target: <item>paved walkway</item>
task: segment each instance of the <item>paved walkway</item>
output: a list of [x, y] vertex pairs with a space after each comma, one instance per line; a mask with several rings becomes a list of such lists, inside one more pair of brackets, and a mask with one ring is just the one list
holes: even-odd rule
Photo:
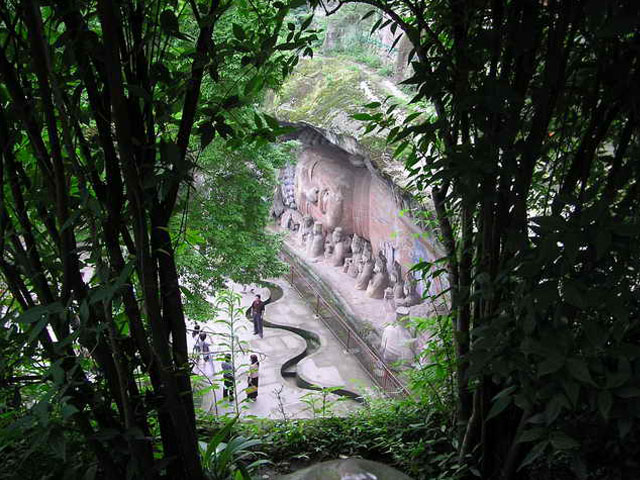
[[[235, 357], [237, 388], [239, 392], [237, 407], [222, 398], [220, 358], [226, 353], [224, 347], [215, 347], [223, 343], [229, 327], [217, 322], [208, 322], [200, 326], [208, 335], [212, 353], [206, 362], [201, 355], [194, 370], [199, 374], [200, 394], [196, 393], [201, 409], [215, 415], [234, 412], [236, 408], [245, 416], [253, 416], [273, 418], [304, 418], [314, 416], [314, 410], [308, 403], [313, 398], [319, 399], [320, 393], [297, 387], [294, 378], [283, 378], [280, 367], [288, 360], [304, 352], [307, 342], [298, 334], [282, 329], [265, 327], [263, 340], [252, 335], [253, 329], [251, 322], [242, 315], [236, 328], [236, 333], [241, 343], [241, 349]], [[283, 289], [283, 297], [266, 307], [265, 319], [274, 323], [296, 327], [313, 332], [320, 338], [320, 345], [318, 350], [298, 363], [297, 372], [306, 382], [323, 387], [342, 387], [362, 395], [372, 389], [372, 382], [354, 357], [344, 350], [328, 329], [313, 314], [312, 310], [286, 282], [281, 280], [271, 280]], [[260, 372], [259, 395], [255, 402], [246, 399], [247, 372], [249, 357], [253, 352], [260, 358]], [[335, 414], [341, 414], [358, 407], [358, 403], [330, 394]], [[252, 303], [255, 293], [260, 293], [263, 299], [269, 297], [268, 289], [256, 289], [242, 294], [242, 313]], [[196, 339], [189, 334], [189, 347], [192, 352]], [[234, 291], [242, 293], [241, 285], [231, 285]], [[189, 322], [188, 328], [192, 329], [195, 323]]]

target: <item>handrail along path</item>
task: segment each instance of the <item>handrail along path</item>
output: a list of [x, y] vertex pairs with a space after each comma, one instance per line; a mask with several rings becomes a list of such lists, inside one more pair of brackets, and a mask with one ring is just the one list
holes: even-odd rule
[[355, 356], [365, 371], [384, 394], [390, 397], [399, 397], [408, 396], [409, 392], [397, 376], [375, 350], [369, 346], [366, 342], [349, 324], [344, 315], [336, 309], [308, 279], [302, 271], [295, 265], [290, 253], [282, 250], [281, 257], [289, 266], [289, 273], [286, 279], [302, 298], [315, 303], [314, 312], [344, 347], [348, 351]]

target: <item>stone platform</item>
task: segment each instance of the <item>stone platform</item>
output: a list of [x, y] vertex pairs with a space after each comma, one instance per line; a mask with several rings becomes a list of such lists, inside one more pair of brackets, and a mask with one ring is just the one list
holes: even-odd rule
[[[354, 357], [343, 350], [341, 345], [321, 322], [315, 318], [312, 310], [284, 280], [272, 280], [283, 292], [282, 298], [266, 306], [265, 317], [266, 322], [299, 328], [316, 335], [320, 344], [315, 352], [303, 358], [289, 370], [290, 379], [283, 376], [282, 368], [289, 360], [302, 354], [307, 349], [307, 341], [299, 334], [279, 328], [264, 327], [264, 339], [252, 335], [253, 329], [250, 321], [243, 316], [236, 331], [240, 341], [244, 344], [243, 351], [238, 352], [235, 359], [239, 409], [242, 416], [253, 416], [271, 418], [309, 418], [315, 414], [304, 400], [317, 393], [298, 385], [309, 384], [321, 387], [340, 387], [363, 396], [374, 388], [371, 380]], [[201, 377], [201, 408], [214, 416], [235, 412], [235, 406], [222, 399], [222, 390], [220, 386], [220, 359], [226, 352], [215, 345], [223, 341], [226, 326], [212, 321], [201, 325], [202, 330], [208, 334], [212, 352], [208, 362], [199, 356], [195, 370]], [[251, 353], [257, 354], [260, 360], [259, 396], [255, 402], [246, 400], [247, 371]], [[344, 414], [358, 407], [358, 402], [330, 393], [334, 414]], [[248, 289], [244, 294], [242, 286], [231, 284], [231, 288], [242, 294], [242, 311], [247, 310], [257, 292], [264, 298], [269, 298], [270, 292], [266, 289]], [[189, 334], [188, 340], [191, 352], [196, 340]], [[190, 322], [188, 328], [193, 328], [194, 324]]]

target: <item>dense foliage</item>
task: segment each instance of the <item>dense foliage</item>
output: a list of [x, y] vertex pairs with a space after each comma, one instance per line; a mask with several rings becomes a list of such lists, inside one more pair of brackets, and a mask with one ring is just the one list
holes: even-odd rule
[[[229, 276], [239, 281], [251, 281], [262, 267], [275, 274], [276, 240], [263, 232], [274, 168], [286, 161], [288, 147], [268, 145], [282, 131], [273, 118], [254, 111], [262, 89], [278, 84], [317, 38], [306, 31], [312, 23], [301, 2], [171, 0], [13, 1], [0, 5], [0, 270], [2, 274], [0, 352], [0, 447], [9, 460], [4, 466], [32, 473], [25, 459], [35, 451], [41, 460], [60, 459], [62, 464], [45, 474], [109, 478], [205, 478], [202, 461], [222, 476], [242, 470], [233, 463], [221, 465], [213, 451], [199, 450], [186, 345], [183, 298], [195, 319], [208, 316], [204, 295]], [[366, 22], [412, 42], [412, 77], [405, 82], [428, 107], [404, 117], [393, 104], [375, 102], [356, 118], [369, 122], [365, 130], [381, 129], [413, 177], [412, 193], [433, 204], [447, 257], [442, 260], [450, 289], [451, 316], [435, 319], [443, 341], [455, 342], [455, 356], [445, 343], [431, 345], [426, 366], [412, 378], [428, 410], [418, 404], [384, 405], [344, 419], [327, 418], [278, 424], [266, 435], [274, 460], [292, 456], [378, 455], [421, 479], [479, 475], [484, 479], [541, 478], [637, 478], [640, 398], [640, 168], [639, 155], [640, 3], [630, 0], [359, 0], [337, 2], [314, 2], [333, 14], [349, 3], [374, 6]], [[420, 264], [416, 268], [429, 277], [440, 265]]]
[[[412, 191], [433, 202], [447, 256], [445, 262], [452, 304], [457, 363], [457, 419], [461, 459], [470, 454], [484, 478], [514, 478], [521, 469], [543, 458], [564, 463], [579, 477], [630, 478], [639, 475], [637, 443], [640, 388], [639, 310], [640, 306], [640, 182], [639, 143], [640, 3], [631, 1], [435, 0], [426, 3], [412, 0], [372, 1], [356, 2], [372, 5], [386, 14], [373, 28], [390, 27], [398, 36], [406, 35], [414, 47], [410, 57], [414, 75], [404, 83], [415, 87], [414, 102], [427, 101], [433, 108], [399, 119], [390, 104], [372, 103], [369, 112], [357, 117], [368, 122], [367, 130], [385, 129], [398, 157], [406, 155], [406, 166], [413, 178]], [[422, 263], [416, 267], [427, 275], [437, 266]]]
[[[288, 73], [314, 34], [304, 33], [310, 22], [285, 24], [285, 15], [301, 3], [191, 0], [102, 0], [61, 2], [11, 1], [0, 5], [0, 144], [0, 269], [3, 279], [0, 376], [2, 383], [2, 447], [25, 456], [49, 446], [55, 458], [66, 459], [68, 435], [81, 437], [98, 463], [84, 466], [88, 478], [181, 478], [200, 479], [204, 477], [196, 432], [183, 308], [175, 250], [177, 235], [172, 217], [178, 205], [185, 207], [198, 157], [215, 138], [218, 143], [209, 159], [205, 153], [206, 168], [221, 160], [224, 148], [235, 149], [235, 159], [250, 148], [259, 153], [280, 130], [273, 120], [256, 117], [250, 122], [238, 121], [262, 89]], [[230, 155], [227, 173], [241, 177], [223, 202], [247, 201], [237, 193], [251, 168], [235, 168]], [[221, 214], [217, 217], [230, 231], [264, 212], [264, 202], [256, 202], [239, 215], [244, 217], [238, 226]], [[216, 254], [222, 268], [230, 253], [223, 249]], [[73, 463], [65, 463], [68, 476], [80, 475]], [[208, 194], [213, 201], [221, 184], [210, 184]], [[26, 440], [35, 440], [34, 448], [20, 448]], [[258, 253], [261, 262], [274, 251]], [[256, 270], [255, 260], [243, 264]]]
[[273, 469], [286, 472], [314, 462], [347, 457], [361, 457], [392, 465], [416, 479], [452, 479], [463, 467], [458, 464], [454, 440], [442, 426], [443, 420], [442, 415], [413, 400], [402, 401], [372, 400], [366, 407], [345, 417], [323, 417], [282, 421], [265, 420], [261, 423], [246, 424], [241, 427], [245, 431], [262, 439], [261, 449], [273, 463]]

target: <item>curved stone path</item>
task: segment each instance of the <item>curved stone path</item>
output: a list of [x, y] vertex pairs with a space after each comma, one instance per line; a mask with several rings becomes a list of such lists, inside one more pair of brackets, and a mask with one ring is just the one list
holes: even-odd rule
[[[372, 388], [372, 383], [355, 358], [344, 350], [328, 329], [313, 315], [313, 311], [289, 284], [281, 279], [272, 280], [282, 291], [282, 297], [266, 306], [264, 339], [253, 336], [251, 321], [243, 318], [237, 332], [240, 340], [246, 342], [245, 352], [238, 352], [235, 358], [241, 415], [274, 418], [303, 418], [313, 416], [313, 412], [304, 400], [309, 398], [310, 390], [299, 386], [338, 387], [358, 395], [367, 394]], [[255, 402], [245, 401], [246, 373], [250, 353], [258, 353], [260, 360], [260, 381], [258, 398]], [[234, 409], [227, 401], [220, 401], [222, 390], [213, 386], [205, 389], [200, 402], [201, 408], [213, 414], [231, 413]], [[194, 370], [202, 376], [202, 383], [206, 386], [215, 383], [210, 379], [219, 378], [221, 369], [219, 360], [211, 359], [206, 363], [201, 357]], [[244, 293], [239, 285], [231, 285], [233, 289], [242, 295], [242, 305], [244, 309], [248, 308], [257, 292], [267, 299], [270, 294], [268, 289], [258, 289]], [[209, 335], [209, 343], [215, 343], [226, 327], [216, 323], [210, 322], [201, 326]], [[350, 400], [336, 402], [333, 409], [336, 414], [341, 414], [358, 407], [356, 402]], [[298, 329], [312, 334], [320, 342], [316, 349], [307, 350], [307, 340], [297, 333]], [[214, 346], [212, 359], [224, 353]], [[192, 349], [196, 339], [189, 335], [190, 349]], [[341, 397], [331, 394], [330, 398], [337, 401]], [[270, 328], [269, 322], [282, 328]]]

